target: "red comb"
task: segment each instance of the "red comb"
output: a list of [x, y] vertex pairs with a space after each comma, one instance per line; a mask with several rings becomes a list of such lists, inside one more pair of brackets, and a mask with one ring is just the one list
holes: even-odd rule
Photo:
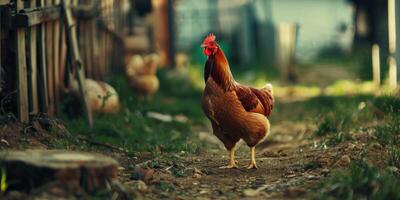
[[212, 41], [215, 41], [216, 37], [215, 35], [211, 33], [211, 34], [208, 35], [203, 42], [203, 44], [206, 44]]

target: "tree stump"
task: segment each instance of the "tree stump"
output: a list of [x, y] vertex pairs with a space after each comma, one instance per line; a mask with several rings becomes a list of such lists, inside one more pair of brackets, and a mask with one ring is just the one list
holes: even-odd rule
[[113, 159], [103, 155], [99, 154], [60, 150], [27, 150], [25, 151], [7, 151], [0, 152], [1, 163], [0, 164], [1, 168], [5, 170], [8, 190], [16, 190], [28, 192], [34, 189], [40, 188], [50, 183], [55, 183], [72, 192], [84, 190], [90, 192], [105, 189], [108, 183], [117, 176], [118, 163]]

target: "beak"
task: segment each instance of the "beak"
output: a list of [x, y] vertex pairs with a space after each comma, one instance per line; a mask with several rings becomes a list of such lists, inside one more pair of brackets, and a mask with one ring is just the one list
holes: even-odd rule
[[207, 46], [205, 44], [201, 44], [200, 46], [201, 48], [205, 48]]

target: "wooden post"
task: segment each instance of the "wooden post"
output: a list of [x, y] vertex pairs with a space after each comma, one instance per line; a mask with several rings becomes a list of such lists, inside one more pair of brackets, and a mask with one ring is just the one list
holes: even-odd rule
[[[400, 63], [400, 51], [398, 49], [400, 46], [400, 1], [397, 1], [397, 4], [395, 5], [396, 21], [396, 39], [397, 37], [396, 44], [397, 50], [395, 55], [396, 57], [397, 63]], [[400, 70], [398, 66], [397, 73], [397, 78], [399, 78], [400, 76]]]
[[396, 23], [396, 9], [395, 0], [388, 0], [388, 28], [389, 48], [389, 56], [388, 60], [389, 66], [389, 83], [390, 87], [395, 88], [397, 87], [397, 63], [395, 58], [396, 52]]
[[87, 91], [85, 85], [85, 76], [82, 69], [82, 62], [80, 56], [77, 39], [76, 32], [76, 27], [74, 23], [70, 9], [66, 5], [66, 0], [62, 0], [62, 8], [63, 14], [66, 20], [66, 28], [68, 47], [68, 52], [71, 66], [73, 67], [76, 73], [76, 78], [78, 82], [79, 90], [81, 97], [86, 116], [89, 126], [92, 127], [93, 125], [93, 121], [91, 108], [87, 99], [86, 98]]
[[[38, 28], [38, 51], [38, 66], [39, 66], [38, 70], [39, 74], [38, 78], [39, 88], [39, 93], [40, 111], [46, 113], [48, 112], [48, 98], [49, 100], [48, 94], [47, 73], [46, 52], [47, 54], [46, 48], [47, 50], [46, 43], [46, 26], [45, 24], [41, 24]], [[42, 7], [46, 5], [45, 4], [44, 0], [40, 0], [38, 6]]]
[[172, 63], [169, 59], [170, 52], [169, 45], [169, 39], [170, 35], [169, 35], [168, 12], [168, 4], [169, 0], [152, 0], [152, 5], [154, 9], [153, 14], [154, 19], [158, 19], [154, 22], [154, 41], [156, 49], [156, 51], [160, 53], [161, 66], [162, 65], [168, 65]]
[[[60, 94], [60, 79], [59, 75], [60, 71], [60, 64], [59, 66], [60, 58], [60, 22], [58, 18], [53, 24], [53, 44], [54, 48], [53, 59], [53, 65], [54, 69], [53, 73], [54, 83], [54, 110], [56, 114], [59, 114]], [[60, 4], [60, 0], [53, 0], [54, 5], [58, 5]]]
[[[66, 71], [66, 66], [67, 52], [66, 37], [66, 33], [65, 26], [63, 25], [65, 21], [65, 19], [61, 14], [61, 21], [60, 19], [61, 24], [61, 28], [60, 26], [61, 31], [61, 35], [60, 44], [61, 48], [60, 55], [60, 62], [59, 64], [60, 68], [59, 77], [60, 81], [60, 85], [61, 91], [64, 91], [66, 88], [64, 81], [64, 79]], [[66, 5], [70, 5], [70, 0], [66, 0]]]
[[294, 71], [295, 59], [295, 49], [297, 32], [297, 28], [296, 24], [292, 24], [280, 23], [277, 28], [277, 55], [276, 62], [281, 68], [281, 76], [283, 81], [287, 81], [292, 82], [296, 81], [296, 76]]
[[[25, 28], [17, 28], [16, 33], [15, 46], [17, 51], [16, 55], [17, 71], [17, 78], [16, 76], [17, 84], [17, 89], [18, 99], [17, 103], [18, 111], [18, 116], [20, 121], [25, 123], [29, 121], [29, 109], [28, 95], [27, 72], [26, 54], [25, 43]], [[16, 12], [18, 12], [24, 8], [24, 0], [17, 0], [16, 7]]]
[[[39, 110], [38, 106], [38, 102], [37, 73], [37, 26], [32, 26], [34, 27], [30, 27], [29, 40], [29, 67], [30, 71], [29, 78], [29, 83], [30, 87], [29, 88], [30, 102], [29, 106], [30, 108], [29, 110], [31, 114], [37, 114]], [[35, 8], [36, 6], [36, 2], [35, 0], [31, 0], [30, 3], [30, 8]]]
[[379, 46], [378, 44], [374, 44], [372, 47], [372, 58], [373, 76], [373, 81], [376, 86], [380, 86], [381, 81], [380, 78], [380, 53]]

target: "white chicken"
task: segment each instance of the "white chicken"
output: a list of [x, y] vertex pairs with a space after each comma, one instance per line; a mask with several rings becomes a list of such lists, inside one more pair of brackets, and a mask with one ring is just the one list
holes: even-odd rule
[[[105, 82], [97, 81], [87, 78], [84, 83], [86, 92], [86, 98], [88, 101], [91, 108], [92, 112], [107, 113], [117, 113], [120, 108], [119, 98], [117, 93], [114, 88]], [[79, 94], [79, 89], [77, 81], [73, 81], [71, 85], [71, 89], [75, 94]]]

